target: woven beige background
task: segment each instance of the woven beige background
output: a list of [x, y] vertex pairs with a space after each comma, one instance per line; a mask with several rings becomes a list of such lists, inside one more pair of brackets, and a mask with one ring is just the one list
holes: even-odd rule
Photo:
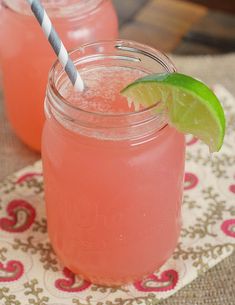
[[[210, 270], [203, 276], [202, 276], [170, 298], [160, 303], [163, 305], [235, 305], [235, 253]], [[197, 57], [182, 57], [170, 56], [176, 64], [179, 71], [186, 73], [199, 78], [211, 85], [217, 83], [223, 84], [235, 97], [235, 54], [226, 54], [228, 55]], [[40, 155], [31, 151], [23, 144], [18, 140], [12, 131], [5, 117], [3, 107], [2, 98], [0, 95], [0, 181], [9, 174], [39, 159]], [[235, 134], [235, 125], [234, 132]]]

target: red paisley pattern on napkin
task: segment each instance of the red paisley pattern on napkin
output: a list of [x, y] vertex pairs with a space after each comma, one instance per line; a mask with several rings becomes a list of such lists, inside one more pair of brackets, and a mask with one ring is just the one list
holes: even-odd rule
[[141, 281], [136, 282], [134, 285], [135, 286], [137, 290], [145, 292], [156, 292], [172, 290], [176, 285], [178, 281], [178, 273], [174, 270], [167, 270], [163, 272], [162, 272], [160, 276], [159, 277], [154, 274], [149, 275], [148, 277]]
[[184, 190], [189, 190], [195, 188], [197, 185], [199, 180], [197, 176], [196, 175], [192, 173], [186, 172], [185, 175], [184, 186]]
[[222, 223], [221, 228], [224, 233], [228, 236], [235, 238], [235, 219], [230, 219], [226, 220]]
[[230, 192], [231, 192], [235, 194], [235, 184], [233, 184], [229, 186], [229, 188]]
[[186, 145], [189, 146], [194, 144], [198, 142], [198, 139], [196, 137], [192, 136], [190, 136], [190, 138], [186, 141]]
[[38, 173], [33, 172], [29, 173], [24, 174], [17, 179], [16, 183], [20, 184], [21, 183], [25, 182], [25, 181], [34, 177], [41, 176], [42, 176], [42, 173]]
[[34, 221], [36, 214], [35, 210], [32, 206], [31, 204], [24, 200], [20, 200], [16, 199], [9, 202], [7, 206], [6, 211], [9, 217], [9, 218], [4, 217], [0, 219], [0, 229], [1, 229], [8, 232], [23, 232], [29, 228], [32, 224]]
[[79, 292], [84, 290], [88, 288], [91, 284], [91, 283], [85, 280], [79, 279], [80, 280], [76, 280], [76, 276], [67, 268], [63, 268], [63, 273], [66, 278], [67, 279], [59, 279], [55, 281], [55, 287], [60, 290], [67, 292]]
[[10, 282], [18, 280], [23, 274], [24, 270], [24, 266], [23, 265], [20, 261], [12, 260], [4, 264], [0, 262], [0, 282]]

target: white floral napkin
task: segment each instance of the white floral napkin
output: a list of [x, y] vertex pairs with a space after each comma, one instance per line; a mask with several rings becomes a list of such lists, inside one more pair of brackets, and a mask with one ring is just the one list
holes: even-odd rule
[[48, 240], [43, 195], [43, 183], [41, 161], [24, 169], [11, 176], [0, 185], [0, 305], [72, 305], [126, 305], [155, 304], [159, 301], [170, 296], [210, 268], [232, 253], [235, 248], [235, 110], [235, 100], [227, 90], [220, 85], [215, 85], [214, 89], [226, 109], [228, 125], [224, 145], [220, 153], [210, 156], [207, 147], [191, 136], [187, 136], [187, 150], [184, 199], [182, 211], [183, 223], [180, 241], [172, 256], [162, 268], [157, 272], [148, 276], [145, 280], [117, 288], [109, 288], [93, 285], [87, 281], [79, 280], [70, 271], [59, 264]]

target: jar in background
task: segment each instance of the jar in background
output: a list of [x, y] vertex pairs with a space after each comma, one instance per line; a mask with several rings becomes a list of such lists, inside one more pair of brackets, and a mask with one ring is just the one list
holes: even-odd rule
[[[40, 151], [41, 134], [44, 119], [43, 110], [43, 104], [49, 69], [56, 57], [35, 18], [31, 13], [26, 0], [3, 0], [0, 4], [0, 61], [3, 77], [3, 85], [5, 102], [8, 118], [16, 134], [30, 147], [36, 150]], [[118, 34], [117, 16], [110, 0], [71, 0], [49, 1], [43, 1], [43, 3], [55, 27], [67, 49], [78, 47], [82, 44], [98, 40], [116, 39]]]

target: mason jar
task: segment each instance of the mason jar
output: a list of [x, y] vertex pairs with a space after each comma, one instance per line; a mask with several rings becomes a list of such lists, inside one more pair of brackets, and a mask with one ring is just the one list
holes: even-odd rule
[[152, 48], [135, 42], [125, 41], [114, 41], [110, 42], [100, 42], [83, 46], [70, 54], [85, 84], [85, 91], [75, 93], [60, 64], [56, 62], [50, 71], [45, 102], [46, 121], [44, 126], [42, 146], [43, 169], [45, 182], [45, 195], [49, 237], [56, 253], [63, 264], [76, 274], [96, 284], [109, 285], [118, 285], [135, 281], [156, 270], [170, 257], [177, 243], [180, 231], [185, 154], [185, 141], [184, 136], [168, 124], [167, 113], [162, 109], [160, 100], [148, 108], [141, 107], [138, 109], [120, 95], [120, 90], [136, 79], [145, 75], [160, 72], [174, 72], [175, 68], [172, 62], [162, 53]]

